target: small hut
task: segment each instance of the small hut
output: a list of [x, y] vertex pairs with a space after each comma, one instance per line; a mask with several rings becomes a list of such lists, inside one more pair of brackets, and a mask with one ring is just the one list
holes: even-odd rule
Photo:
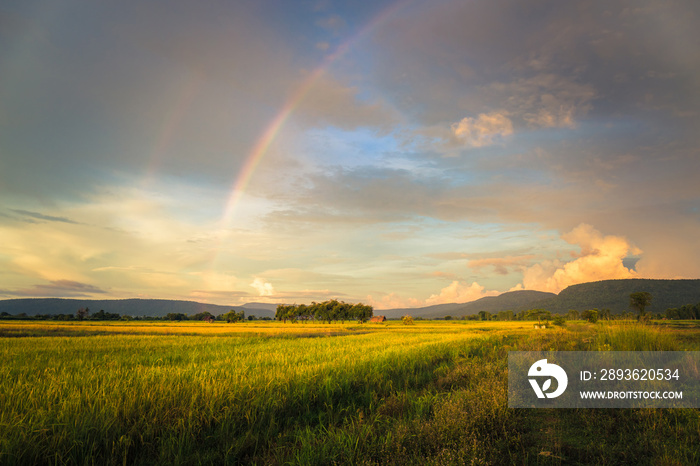
[[383, 316], [374, 316], [370, 319], [370, 323], [381, 323], [386, 321], [386, 317], [382, 315]]

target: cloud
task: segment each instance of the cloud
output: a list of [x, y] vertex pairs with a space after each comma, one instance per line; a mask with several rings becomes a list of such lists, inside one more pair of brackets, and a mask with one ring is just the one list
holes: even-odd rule
[[375, 299], [372, 295], [367, 295], [367, 303], [377, 309], [394, 309], [422, 307], [425, 304], [421, 301], [414, 298], [404, 298], [393, 292], [381, 296], [383, 297]]
[[591, 108], [591, 102], [596, 96], [596, 92], [590, 84], [579, 84], [574, 78], [562, 76], [552, 73], [543, 73], [532, 77], [516, 79], [507, 83], [496, 82], [480, 88], [481, 93], [490, 100], [498, 102], [531, 127], [555, 128], [560, 127], [574, 128], [578, 117], [585, 115]]
[[[63, 16], [75, 2], [69, 1], [49, 15], [37, 15], [38, 31], [53, 31], [51, 39], [37, 40], [22, 27], [13, 28], [3, 40], [12, 49], [25, 51], [21, 55], [9, 54], [3, 62], [3, 82], [0, 91], [0, 121], [4, 113], [14, 116], [0, 126], [0, 195], [19, 194], [34, 199], [57, 201], [76, 198], [104, 183], [107, 173], [139, 174], [146, 168], [172, 176], [202, 176], [227, 185], [246, 156], [300, 82], [300, 65], [293, 61], [295, 41], [281, 37], [282, 31], [249, 2], [233, 2], [202, 9], [177, 0], [166, 7], [155, 5], [124, 5], [117, 10], [107, 4], [84, 6], [90, 23]], [[98, 59], [97, 50], [110, 50], [110, 60]], [[34, 15], [27, 8], [17, 14], [35, 20]], [[94, 27], [110, 32], [96, 36], [90, 30]], [[74, 41], [74, 37], [92, 37], [91, 41]]]
[[338, 15], [331, 15], [317, 20], [316, 25], [323, 29], [328, 31], [336, 35], [340, 33], [344, 29], [347, 27], [346, 21]]
[[[698, 90], [690, 76], [698, 70], [699, 59], [693, 52], [700, 37], [694, 23], [697, 13], [693, 0], [681, 0], [673, 3], [652, 0], [637, 9], [623, 3], [597, 2], [575, 3], [527, 0], [514, 5], [510, 2], [495, 0], [487, 2], [468, 2], [448, 1], [420, 10], [420, 14], [395, 17], [377, 34], [374, 54], [383, 54], [376, 64], [387, 93], [410, 93], [410, 98], [397, 99], [406, 110], [423, 118], [426, 125], [448, 119], [460, 110], [494, 108], [519, 109], [518, 119], [527, 114], [530, 125], [567, 127], [576, 122], [576, 116], [591, 110], [592, 114], [638, 115], [641, 108], [658, 108], [668, 115], [690, 114], [697, 109]], [[496, 95], [484, 90], [497, 81], [509, 87]], [[536, 82], [548, 77], [559, 79], [553, 86], [543, 86]], [[559, 87], [565, 82], [579, 85], [578, 89]], [[460, 70], [466, 62], [470, 72]], [[555, 97], [550, 102], [547, 93]]]
[[491, 145], [505, 137], [513, 134], [513, 126], [512, 122], [504, 112], [493, 112], [486, 114], [479, 114], [477, 118], [466, 117], [451, 126], [453, 136], [460, 142], [467, 146], [474, 147], [481, 147]]
[[329, 172], [312, 174], [306, 181], [307, 186], [298, 199], [296, 211], [275, 212], [273, 217], [280, 221], [288, 222], [297, 218], [321, 224], [328, 224], [336, 221], [369, 223], [376, 222], [390, 222], [416, 214], [429, 215], [434, 211], [434, 202], [443, 188], [441, 180], [402, 169], [397, 170], [372, 167], [360, 167], [351, 169], [338, 168]]
[[577, 258], [572, 261], [564, 263], [559, 260], [548, 260], [524, 269], [522, 288], [557, 293], [568, 286], [580, 283], [612, 279], [621, 279], [634, 278], [638, 276], [636, 272], [624, 266], [623, 261], [627, 256], [641, 254], [640, 250], [634, 246], [624, 237], [603, 234], [587, 224], [581, 224], [569, 232], [560, 237], [567, 242], [580, 247], [580, 252]]
[[55, 280], [45, 284], [38, 284], [28, 288], [13, 290], [0, 290], [0, 295], [24, 297], [89, 297], [95, 294], [102, 294], [107, 292], [93, 285], [69, 280]]
[[250, 293], [237, 291], [205, 290], [194, 290], [189, 293], [190, 297], [198, 300], [207, 302], [211, 301], [222, 302], [225, 300], [230, 303], [234, 298], [243, 303], [250, 300], [246, 299], [255, 296]]
[[468, 284], [455, 280], [449, 285], [441, 290], [439, 294], [433, 294], [425, 301], [427, 305], [432, 305], [450, 303], [463, 303], [470, 302], [488, 296], [495, 296], [501, 293], [497, 291], [490, 291], [484, 292], [485, 287], [475, 282]]
[[[71, 224], [82, 224], [79, 222], [75, 221], [68, 218], [46, 215], [40, 213], [29, 211], [17, 209], [9, 209], [16, 214], [33, 219], [56, 222], [66, 223]], [[35, 222], [32, 220], [24, 220], [30, 222]]]
[[256, 277], [253, 282], [248, 285], [256, 289], [261, 297], [269, 297], [275, 295], [275, 291], [272, 284], [259, 277]]
[[220, 293], [224, 295], [227, 293], [231, 293], [234, 295], [242, 293], [237, 290], [237, 279], [234, 275], [213, 270], [202, 270], [200, 271], [192, 272], [191, 275], [198, 277], [201, 281], [203, 288], [196, 291], [205, 292]]
[[551, 94], [546, 94], [539, 97], [539, 99], [543, 105], [534, 111], [524, 114], [523, 119], [532, 126], [537, 127], [551, 128], [558, 127], [567, 127], [571, 128], [575, 127], [574, 119], [574, 115], [576, 107], [574, 105], [558, 102], [556, 98]]
[[[386, 101], [378, 98], [360, 98], [360, 89], [346, 84], [327, 74], [323, 74], [312, 85], [295, 110], [295, 114], [309, 124], [317, 126], [323, 126], [330, 125], [347, 130], [352, 130], [363, 127], [380, 127], [387, 128], [398, 119], [396, 113]], [[306, 82], [302, 81], [299, 86], [304, 86]]]
[[510, 269], [516, 268], [520, 268], [527, 264], [530, 264], [535, 257], [534, 255], [526, 255], [522, 256], [508, 256], [500, 258], [495, 258], [473, 259], [468, 261], [468, 267], [477, 270], [489, 267], [493, 267], [496, 273], [502, 275], [507, 275]]
[[[626, 275], [611, 250], [555, 260], [556, 248], [573, 249], [574, 245], [537, 237], [543, 230], [567, 232], [582, 222], [633, 240], [646, 252], [635, 268], [644, 277], [700, 276], [696, 184], [699, 160], [697, 123], [699, 54], [693, 1], [651, 2], [623, 13], [629, 5], [585, 2], [447, 2], [403, 2], [400, 13], [382, 18], [381, 27], [362, 29], [382, 6], [342, 9], [342, 21], [330, 9], [313, 15], [301, 8], [268, 9], [253, 2], [224, 2], [205, 10], [177, 0], [170, 5], [113, 7], [101, 2], [81, 10], [88, 22], [63, 14], [37, 16], [31, 8], [16, 11], [38, 23], [0, 29], [11, 49], [24, 52], [7, 56], [0, 98], [0, 197], [10, 203], [0, 211], [0, 279], [4, 289], [31, 289], [32, 284], [64, 279], [93, 284], [114, 294], [187, 295], [192, 289], [225, 303], [230, 298], [275, 293], [260, 299], [280, 300], [298, 293], [360, 297], [372, 292], [378, 302], [414, 305], [477, 291], [472, 280], [503, 291], [516, 283], [555, 289], [593, 274], [594, 262], [609, 258], [615, 276]], [[285, 118], [226, 229], [218, 222], [234, 178], [276, 114]], [[505, 228], [522, 229], [520, 238], [492, 232]], [[93, 30], [107, 31], [91, 41], [79, 41]], [[440, 257], [448, 251], [467, 251], [471, 254]], [[222, 275], [192, 273], [210, 268]], [[289, 271], [301, 266], [308, 275]], [[446, 275], [430, 276], [438, 268]]]

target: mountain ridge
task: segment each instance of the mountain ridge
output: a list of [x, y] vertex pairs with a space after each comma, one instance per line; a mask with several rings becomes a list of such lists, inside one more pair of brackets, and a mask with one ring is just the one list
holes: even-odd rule
[[651, 293], [652, 300], [646, 311], [653, 313], [664, 313], [666, 309], [691, 304], [700, 303], [700, 279], [619, 279], [617, 280], [605, 280], [573, 285], [566, 288], [553, 298], [547, 299], [534, 303], [537, 308], [542, 308], [554, 313], [564, 313], [571, 309], [580, 311], [590, 309], [610, 309], [614, 314], [629, 311], [635, 312], [629, 305], [629, 297], [631, 293], [643, 291]]
[[[653, 299], [647, 311], [654, 313], [663, 313], [666, 309], [700, 302], [700, 279], [623, 279], [619, 280], [607, 280], [571, 285], [558, 294], [529, 290], [517, 290], [465, 303], [449, 303], [416, 308], [398, 308], [373, 311], [375, 315], [383, 315], [389, 318], [398, 318], [408, 314], [414, 317], [439, 318], [449, 315], [459, 317], [477, 314], [483, 310], [494, 315], [500, 311], [511, 310], [515, 313], [530, 309], [544, 309], [554, 313], [565, 313], [570, 310], [609, 309], [614, 313], [630, 311], [629, 296], [632, 292], [643, 291], [651, 292]], [[217, 315], [233, 310], [244, 311], [246, 316], [253, 315], [257, 317], [274, 317], [276, 304], [251, 302], [241, 305], [227, 306], [180, 300], [134, 298], [130, 299], [98, 300], [67, 298], [14, 298], [0, 301], [0, 311], [15, 315], [24, 313], [29, 316], [40, 314], [74, 314], [80, 307], [89, 307], [93, 313], [100, 310], [121, 315], [163, 317], [169, 313], [181, 313], [190, 315], [205, 312]]]
[[419, 308], [411, 308], [380, 310], [376, 310], [375, 314], [382, 314], [389, 318], [396, 318], [408, 314], [415, 317], [434, 318], [450, 315], [454, 317], [477, 314], [481, 311], [485, 311], [493, 314], [503, 310], [512, 310], [516, 312], [522, 308], [527, 306], [531, 303], [538, 302], [551, 297], [556, 297], [556, 294], [531, 290], [519, 290], [517, 291], [506, 292], [497, 296], [485, 297], [466, 303], [455, 303], [436, 305]]

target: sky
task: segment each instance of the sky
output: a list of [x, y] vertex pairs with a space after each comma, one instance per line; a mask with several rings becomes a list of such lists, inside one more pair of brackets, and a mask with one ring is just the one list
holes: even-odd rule
[[621, 278], [700, 278], [700, 4], [696, 1], [400, 0], [378, 1], [300, 0], [119, 2], [4, 0], [0, 2], [0, 299], [54, 297], [105, 299], [140, 298], [180, 299], [227, 305], [251, 302], [302, 303], [332, 299], [370, 304], [378, 309], [464, 302], [520, 289], [556, 292], [576, 283]]

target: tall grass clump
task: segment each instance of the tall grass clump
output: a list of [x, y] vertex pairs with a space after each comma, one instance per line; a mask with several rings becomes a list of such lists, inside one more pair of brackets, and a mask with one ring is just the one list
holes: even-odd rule
[[603, 350], [616, 351], [675, 351], [679, 349], [679, 345], [677, 340], [672, 332], [668, 330], [656, 328], [640, 324], [623, 324], [619, 325], [612, 325], [602, 326], [598, 332], [594, 349], [599, 351]]

